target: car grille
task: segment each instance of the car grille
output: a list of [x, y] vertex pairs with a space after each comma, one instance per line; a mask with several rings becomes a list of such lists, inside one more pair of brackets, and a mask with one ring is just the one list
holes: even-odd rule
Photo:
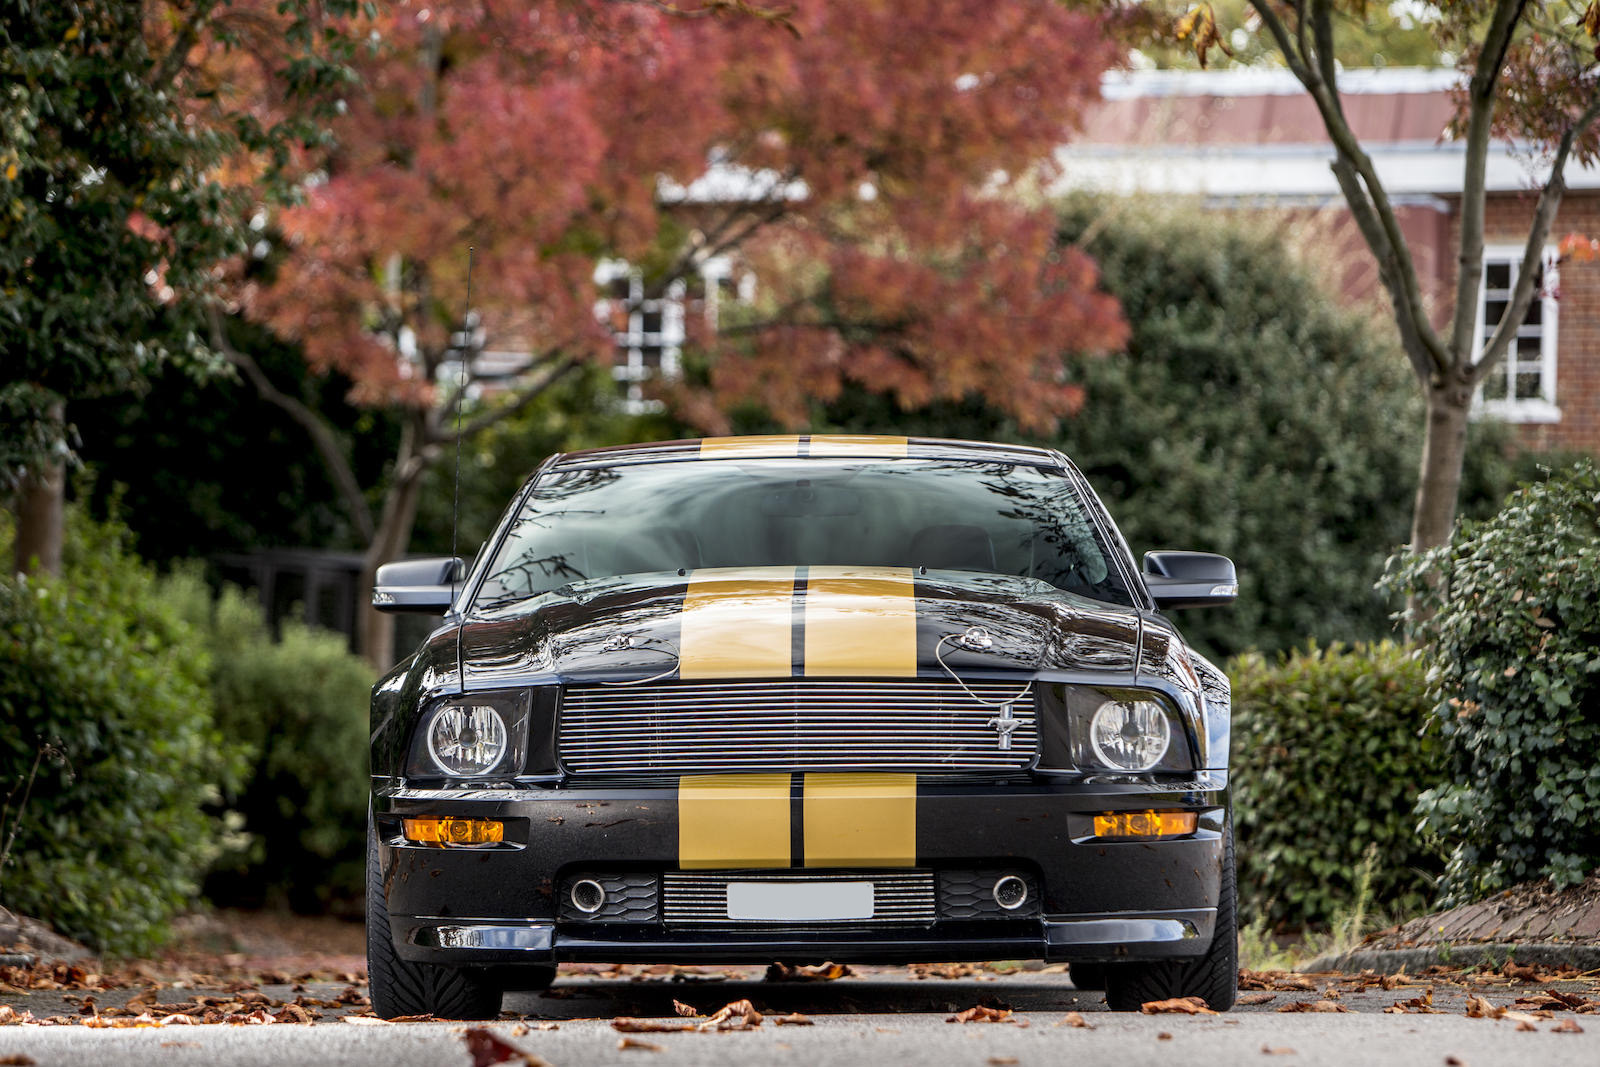
[[[677, 681], [628, 686], [570, 686], [564, 690], [559, 731], [559, 755], [566, 772], [574, 774], [621, 775], [777, 771], [1015, 772], [1031, 765], [1038, 743], [1032, 688], [1016, 681], [966, 683], [981, 703], [955, 683], [934, 680], [832, 681], [796, 679], [791, 681], [707, 683]], [[1000, 748], [998, 730], [988, 725], [1009, 698], [1016, 723], [1009, 750]]]
[[834, 881], [873, 882], [873, 917], [869, 920], [808, 920], [801, 925], [836, 925], [841, 922], [869, 923], [873, 925], [927, 925], [934, 922], [936, 913], [934, 876], [930, 870], [893, 871], [869, 871], [777, 873], [740, 871], [668, 871], [662, 875], [662, 916], [667, 925], [711, 924], [728, 925], [797, 924], [780, 920], [729, 919], [728, 914], [728, 883], [733, 882], [766, 882], [781, 881], [807, 883]]

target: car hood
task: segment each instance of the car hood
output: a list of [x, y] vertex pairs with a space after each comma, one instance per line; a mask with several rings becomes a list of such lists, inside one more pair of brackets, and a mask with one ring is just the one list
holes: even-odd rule
[[1068, 594], [1035, 579], [959, 571], [915, 571], [903, 568], [810, 567], [721, 569], [631, 575], [578, 582], [529, 600], [474, 613], [462, 625], [460, 653], [466, 688], [517, 684], [535, 676], [556, 676], [565, 681], [618, 681], [651, 678], [907, 677], [943, 675], [939, 660], [961, 674], [1050, 670], [1131, 672], [1140, 627], [1137, 611]]

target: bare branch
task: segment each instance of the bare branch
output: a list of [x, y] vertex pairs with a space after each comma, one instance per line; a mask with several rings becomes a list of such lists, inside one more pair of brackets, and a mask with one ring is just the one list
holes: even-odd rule
[[525, 410], [542, 394], [581, 365], [581, 360], [574, 357], [555, 362], [555, 352], [546, 357], [553, 363], [543, 373], [531, 379], [515, 391], [510, 401], [480, 414], [456, 431], [443, 432], [436, 430], [429, 432], [427, 446], [436, 446], [468, 439], [502, 421]]
[[1463, 366], [1470, 362], [1481, 281], [1486, 190], [1486, 171], [1495, 103], [1494, 96], [1504, 58], [1527, 0], [1497, 0], [1469, 86], [1464, 176], [1461, 202], [1456, 294], [1450, 345]]
[[213, 306], [208, 311], [212, 345], [243, 373], [260, 397], [285, 412], [305, 429], [325, 466], [347, 514], [363, 541], [370, 541], [374, 533], [373, 516], [352, 469], [333, 431], [323, 419], [302, 402], [280, 391], [273, 385], [253, 358], [235, 348], [228, 337], [218, 309]]
[[[1484, 379], [1508, 350], [1517, 330], [1523, 322], [1535, 295], [1533, 283], [1540, 270], [1544, 247], [1566, 189], [1564, 169], [1575, 142], [1588, 126], [1600, 119], [1600, 98], [1591, 103], [1580, 116], [1564, 133], [1551, 162], [1551, 174], [1537, 201], [1521, 265], [1509, 304], [1485, 347], [1477, 364], [1471, 368], [1470, 381], [1474, 384]], [[1473, 292], [1473, 321], [1475, 327], [1477, 293]]]
[[178, 31], [169, 50], [159, 65], [152, 73], [149, 80], [152, 87], [161, 88], [167, 86], [181, 72], [187, 61], [188, 54], [198, 40], [200, 28], [210, 15], [215, 5], [214, 0], [198, 0], [193, 10]]
[[1296, 48], [1287, 28], [1267, 0], [1250, 0], [1251, 5], [1272, 37], [1289, 68], [1296, 78], [1309, 87], [1314, 76], [1305, 66], [1304, 57]]

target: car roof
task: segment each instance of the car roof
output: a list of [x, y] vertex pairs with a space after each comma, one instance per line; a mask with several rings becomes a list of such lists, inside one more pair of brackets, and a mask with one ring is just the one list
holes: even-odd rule
[[1005, 443], [902, 436], [841, 434], [808, 435], [802, 434], [702, 438], [631, 444], [575, 451], [554, 456], [550, 465], [559, 468], [592, 467], [681, 460], [782, 458], [809, 459], [887, 458], [948, 459], [1058, 467], [1065, 461], [1059, 453], [1043, 448]]

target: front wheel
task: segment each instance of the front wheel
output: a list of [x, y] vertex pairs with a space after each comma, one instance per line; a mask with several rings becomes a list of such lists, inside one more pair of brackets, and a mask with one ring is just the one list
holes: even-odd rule
[[1108, 1005], [1115, 1011], [1137, 1011], [1146, 1002], [1193, 996], [1200, 996], [1214, 1011], [1226, 1011], [1234, 1005], [1238, 990], [1236, 874], [1231, 816], [1224, 837], [1225, 845], [1213, 939], [1204, 956], [1190, 960], [1110, 964], [1105, 967], [1105, 992]]
[[404, 961], [397, 953], [390, 927], [375, 828], [369, 815], [367, 851], [366, 918], [368, 972], [370, 997], [375, 1013], [385, 1019], [419, 1015], [468, 1020], [494, 1019], [499, 1014], [503, 992], [483, 970]]

